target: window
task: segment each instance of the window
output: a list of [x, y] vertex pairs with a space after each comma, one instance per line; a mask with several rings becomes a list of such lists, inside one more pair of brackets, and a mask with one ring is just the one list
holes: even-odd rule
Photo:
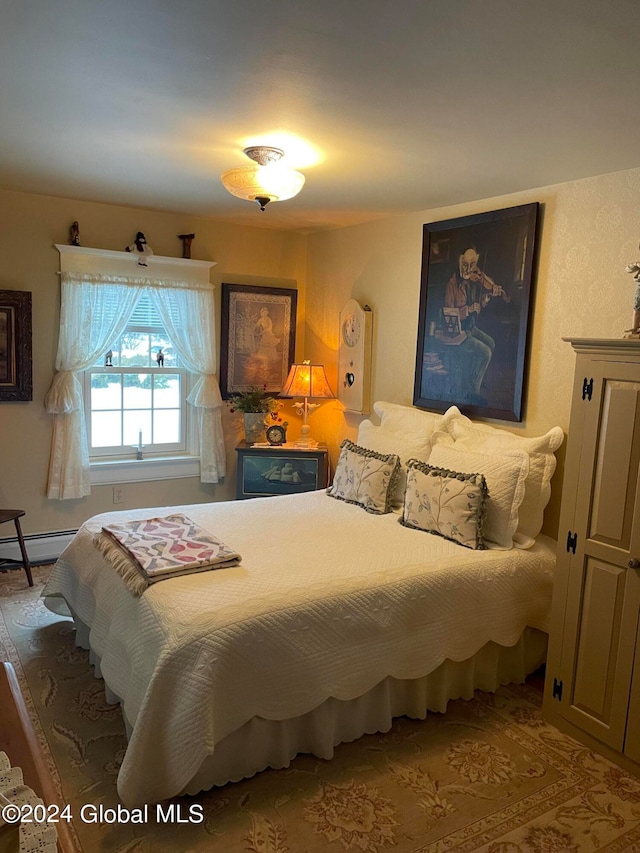
[[[226, 473], [226, 460], [217, 370], [214, 297], [209, 275], [213, 262], [152, 255], [145, 270], [139, 269], [136, 256], [131, 253], [57, 244], [61, 262], [61, 306], [56, 373], [45, 399], [46, 410], [54, 416], [47, 498], [59, 500], [77, 499], [91, 494], [91, 484], [101, 485], [199, 476], [201, 483], [219, 483]], [[134, 449], [142, 429], [143, 461], [137, 461]], [[164, 365], [154, 359], [163, 343]]]
[[84, 375], [85, 406], [90, 459], [94, 461], [110, 457], [130, 457], [140, 441], [143, 445], [144, 456], [180, 454], [187, 451], [187, 374], [181, 365], [161, 320], [148, 295], [143, 293], [124, 331], [111, 347]]

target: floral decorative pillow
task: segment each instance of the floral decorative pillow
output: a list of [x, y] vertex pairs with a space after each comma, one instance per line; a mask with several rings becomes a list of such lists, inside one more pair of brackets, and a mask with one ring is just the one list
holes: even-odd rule
[[346, 438], [340, 446], [341, 450], [332, 484], [327, 490], [327, 494], [334, 498], [359, 505], [369, 512], [380, 514], [388, 513], [391, 509], [391, 499], [400, 468], [399, 457], [395, 454], [383, 454], [363, 448]]
[[477, 472], [484, 475], [489, 493], [486, 508], [483, 532], [484, 541], [491, 549], [508, 550], [513, 547], [513, 537], [518, 525], [518, 512], [524, 496], [525, 482], [529, 469], [529, 457], [524, 451], [508, 450], [503, 449], [498, 453], [479, 453], [456, 445], [437, 444], [433, 447], [429, 460], [431, 466], [470, 473]]
[[405, 526], [438, 535], [474, 550], [485, 550], [482, 528], [488, 491], [483, 474], [468, 474], [435, 467], [415, 459], [407, 461], [408, 472], [403, 513], [399, 521]]

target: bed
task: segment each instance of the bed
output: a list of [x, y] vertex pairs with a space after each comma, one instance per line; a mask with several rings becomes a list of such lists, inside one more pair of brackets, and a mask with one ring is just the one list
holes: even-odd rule
[[[126, 806], [135, 806], [249, 777], [267, 767], [283, 768], [301, 751], [330, 759], [335, 745], [371, 732], [388, 730], [395, 716], [425, 717], [428, 710], [444, 711], [449, 698], [471, 698], [474, 689], [495, 690], [500, 683], [519, 681], [544, 662], [553, 577], [555, 542], [535, 532], [555, 465], [551, 447], [563, 439], [561, 430], [533, 440], [469, 423], [455, 410], [441, 416], [378, 402], [379, 426], [367, 420], [360, 426], [355, 452], [375, 464], [394, 446], [399, 462], [389, 483], [387, 512], [367, 512], [362, 504], [324, 491], [243, 501], [108, 513], [87, 520], [59, 559], [43, 592], [48, 608], [74, 616], [79, 644], [90, 649], [96, 673], [104, 678], [109, 700], [120, 701], [130, 740], [118, 778], [118, 792]], [[481, 461], [493, 442], [495, 458], [519, 459], [518, 473], [505, 492], [495, 472], [487, 477], [489, 489], [506, 508], [508, 540], [476, 550], [401, 522], [413, 468], [428, 458]], [[141, 596], [133, 596], [93, 540], [106, 523], [164, 515], [170, 511], [184, 512], [198, 525], [241, 553], [239, 566], [182, 576], [151, 585]]]

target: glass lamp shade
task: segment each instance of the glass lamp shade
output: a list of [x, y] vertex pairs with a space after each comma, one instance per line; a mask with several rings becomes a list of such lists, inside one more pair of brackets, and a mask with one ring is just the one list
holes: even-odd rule
[[335, 398], [330, 388], [323, 365], [299, 363], [291, 366], [287, 379], [279, 396], [284, 397], [290, 397], [299, 396], [309, 398]]
[[253, 201], [264, 199], [272, 202], [290, 199], [299, 193], [305, 182], [305, 177], [299, 172], [276, 163], [263, 166], [253, 166], [230, 169], [224, 172], [221, 176], [222, 184], [228, 192], [237, 197], [246, 200]]

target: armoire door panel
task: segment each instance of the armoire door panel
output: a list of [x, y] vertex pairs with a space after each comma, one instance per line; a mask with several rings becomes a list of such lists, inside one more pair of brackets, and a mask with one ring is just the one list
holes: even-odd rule
[[608, 724], [610, 715], [625, 584], [625, 570], [593, 560], [587, 560], [584, 582], [575, 670], [572, 704], [601, 722]]
[[593, 499], [588, 528], [589, 538], [618, 547], [628, 552], [634, 516], [634, 507], [640, 457], [640, 382], [605, 379], [603, 387], [601, 421], [595, 463]]
[[[589, 556], [577, 555], [573, 560], [572, 577], [569, 585], [561, 670], [564, 695], [558, 713], [584, 730], [615, 749], [621, 750], [623, 746], [631, 681], [633, 672], [634, 652], [640, 607], [640, 574]], [[581, 559], [584, 569], [582, 573], [577, 570]]]

